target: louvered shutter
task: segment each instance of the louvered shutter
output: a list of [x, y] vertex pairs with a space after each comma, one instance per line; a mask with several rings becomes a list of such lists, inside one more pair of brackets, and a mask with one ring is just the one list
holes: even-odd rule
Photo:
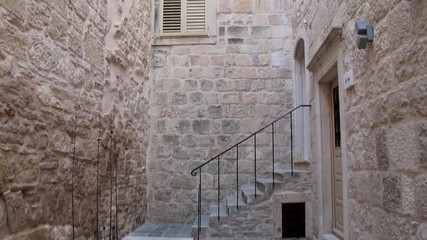
[[181, 0], [163, 0], [163, 4], [162, 9], [163, 13], [162, 22], [162, 32], [166, 34], [180, 33], [182, 32], [181, 9]]
[[206, 21], [207, 11], [206, 0], [162, 0], [161, 11], [162, 9], [161, 18], [161, 34], [165, 36], [193, 35], [203, 35], [207, 34], [207, 28]]
[[205, 0], [187, 0], [187, 10], [186, 25], [187, 29], [185, 30], [189, 33], [194, 32], [205, 32], [206, 28], [206, 11]]

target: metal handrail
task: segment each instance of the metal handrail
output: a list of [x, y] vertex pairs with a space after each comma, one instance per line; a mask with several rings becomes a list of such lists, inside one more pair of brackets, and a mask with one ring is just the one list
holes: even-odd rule
[[294, 167], [293, 160], [293, 127], [292, 123], [293, 119], [293, 113], [300, 108], [311, 108], [311, 105], [299, 105], [285, 114], [276, 119], [257, 131], [253, 133], [245, 138], [209, 160], [195, 168], [191, 171], [191, 175], [195, 176], [199, 173], [198, 200], [198, 220], [197, 239], [201, 238], [200, 237], [201, 229], [202, 205], [201, 207], [202, 194], [202, 190], [201, 186], [202, 180], [201, 176], [202, 174], [202, 168], [206, 165], [215, 160], [217, 160], [218, 176], [218, 210], [218, 222], [220, 218], [220, 157], [225, 154], [232, 149], [236, 148], [236, 173], [237, 189], [236, 194], [237, 212], [239, 209], [239, 183], [238, 185], [239, 177], [239, 145], [240, 145], [249, 139], [253, 137], [254, 139], [254, 164], [255, 186], [255, 198], [257, 198], [257, 170], [256, 172], [257, 166], [257, 153], [256, 155], [257, 142], [256, 135], [264, 130], [269, 127], [273, 128], [272, 129], [272, 154], [273, 170], [272, 174], [273, 180], [273, 187], [275, 184], [275, 179], [274, 174], [275, 168], [274, 164], [275, 158], [274, 154], [275, 150], [274, 131], [274, 124], [284, 118], [288, 116], [290, 117], [290, 127], [291, 149], [290, 153], [291, 157], [291, 176], [293, 176]]
[[228, 148], [224, 151], [220, 153], [214, 157], [202, 164], [192, 170], [191, 173], [192, 176], [196, 176], [197, 174], [197, 170], [201, 168], [219, 157], [223, 155], [237, 146], [241, 144], [255, 135], [259, 133], [265, 129], [269, 127], [280, 120], [291, 114], [295, 111], [300, 108], [308, 107], [309, 108], [312, 106], [310, 105], [299, 105], [285, 114], [275, 120], [271, 122], [265, 126], [247, 137], [235, 144]]

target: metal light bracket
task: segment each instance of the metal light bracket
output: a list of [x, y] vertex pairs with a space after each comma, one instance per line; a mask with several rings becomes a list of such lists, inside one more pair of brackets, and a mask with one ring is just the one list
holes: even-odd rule
[[372, 43], [374, 38], [374, 29], [372, 25], [370, 24], [365, 23], [363, 20], [357, 20], [355, 25], [356, 33], [358, 34], [357, 41], [357, 45], [358, 49], [366, 49], [367, 45], [367, 43]]

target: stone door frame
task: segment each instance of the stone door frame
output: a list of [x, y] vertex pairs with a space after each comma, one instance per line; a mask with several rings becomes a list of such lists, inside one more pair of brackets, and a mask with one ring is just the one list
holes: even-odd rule
[[344, 239], [348, 239], [348, 197], [346, 156], [345, 119], [344, 102], [343, 75], [341, 40], [341, 28], [336, 28], [332, 29], [326, 39], [311, 59], [307, 68], [312, 74], [311, 84], [313, 85], [313, 91], [310, 95], [312, 109], [310, 119], [311, 119], [312, 139], [311, 151], [312, 161], [312, 169], [315, 176], [314, 182], [317, 184], [317, 193], [318, 231], [318, 239], [339, 239], [332, 234], [333, 215], [332, 204], [332, 185], [331, 178], [332, 174], [331, 157], [332, 159], [330, 116], [331, 112], [330, 101], [330, 84], [332, 80], [338, 79], [339, 91], [341, 119], [340, 118], [341, 128], [343, 178], [344, 222]]

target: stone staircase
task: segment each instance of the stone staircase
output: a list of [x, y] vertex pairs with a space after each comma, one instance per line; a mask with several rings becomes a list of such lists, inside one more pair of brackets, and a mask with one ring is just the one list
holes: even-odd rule
[[[281, 167], [276, 165], [274, 173], [275, 183], [273, 187], [273, 178], [259, 178], [256, 182], [257, 194], [255, 198], [255, 183], [253, 180], [239, 187], [238, 198], [236, 192], [221, 199], [220, 203], [219, 212], [217, 203], [211, 205], [210, 209], [201, 216], [201, 232], [198, 236], [198, 221], [197, 217], [193, 224], [189, 223], [181, 224], [145, 224], [124, 238], [124, 240], [181, 240], [200, 239], [221, 240], [244, 239], [248, 240], [271, 239], [283, 239], [281, 233], [282, 224], [281, 207], [282, 203], [308, 202], [312, 201], [312, 184], [311, 173], [308, 169], [308, 164], [295, 164], [298, 170], [294, 170], [293, 177], [289, 168]], [[311, 229], [310, 220], [305, 222], [307, 222], [306, 229]], [[311, 213], [310, 209], [306, 209], [306, 215]], [[311, 239], [310, 235], [306, 237], [297, 239]]]
[[[256, 184], [256, 196], [254, 182], [240, 186], [238, 208], [237, 207], [237, 196], [236, 192], [232, 195], [226, 196], [220, 203], [218, 212], [218, 203], [211, 205], [210, 210], [201, 216], [201, 230], [199, 239], [278, 239], [277, 231], [274, 231], [275, 225], [280, 225], [277, 221], [278, 213], [275, 213], [275, 207], [285, 202], [291, 201], [310, 201], [312, 188], [310, 171], [306, 170], [294, 170], [293, 176], [290, 169], [277, 167], [274, 173], [274, 187], [273, 184], [273, 178], [265, 178], [257, 179]], [[193, 235], [194, 239], [198, 239], [198, 220], [197, 216], [193, 226]]]

